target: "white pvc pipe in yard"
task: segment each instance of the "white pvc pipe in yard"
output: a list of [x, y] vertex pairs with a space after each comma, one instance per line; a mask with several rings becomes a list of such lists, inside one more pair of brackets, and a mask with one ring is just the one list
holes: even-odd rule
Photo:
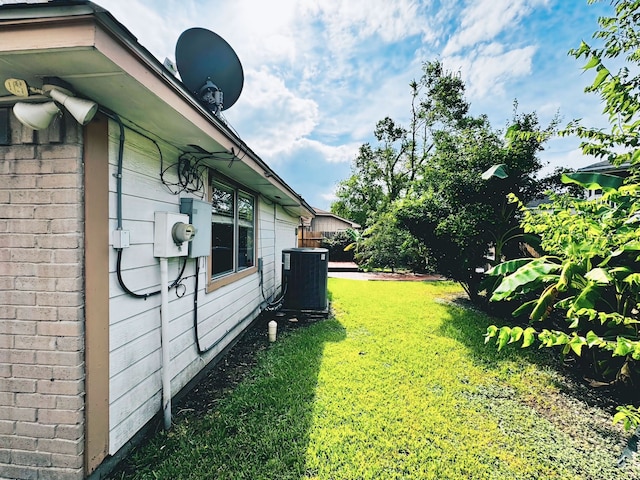
[[169, 281], [168, 270], [168, 259], [161, 257], [160, 260], [161, 304], [161, 339], [162, 361], [162, 399], [164, 423], [164, 429], [169, 430], [171, 426], [171, 393], [170, 356], [169, 347], [170, 337], [169, 333], [168, 288]]

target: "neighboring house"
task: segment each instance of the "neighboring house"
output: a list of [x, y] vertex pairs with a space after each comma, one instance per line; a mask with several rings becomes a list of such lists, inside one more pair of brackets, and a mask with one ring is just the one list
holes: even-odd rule
[[[0, 478], [75, 480], [89, 476], [100, 479], [114, 459], [126, 452], [136, 435], [166, 415], [167, 399], [184, 389], [229, 346], [281, 289], [281, 250], [296, 246], [296, 230], [301, 217], [313, 217], [313, 209], [213, 114], [198, 103], [181, 82], [137, 42], [136, 38], [104, 9], [88, 1], [59, 1], [42, 4], [17, 4], [0, 6], [0, 319]], [[11, 109], [19, 99], [2, 86], [7, 78], [22, 79], [38, 89], [46, 82], [66, 81], [77, 96], [101, 106], [94, 118], [83, 127], [59, 104], [62, 114], [49, 127], [35, 131], [19, 122]], [[158, 259], [175, 253], [154, 250], [162, 243], [162, 221], [171, 227], [182, 207], [186, 211], [190, 204], [197, 229], [190, 257]], [[39, 92], [28, 99], [36, 105], [51, 100]], [[179, 248], [169, 240], [167, 250]]]
[[304, 219], [298, 234], [299, 246], [303, 247], [318, 247], [323, 239], [329, 239], [336, 235], [336, 233], [345, 231], [349, 229], [357, 230], [361, 228], [359, 224], [345, 219], [330, 212], [314, 207], [315, 216]]
[[[630, 163], [625, 163], [619, 166], [612, 165], [608, 160], [597, 162], [582, 168], [578, 169], [577, 172], [586, 173], [595, 173], [613, 175], [625, 178], [629, 176], [630, 172], [629, 173]], [[599, 189], [595, 190], [586, 190], [586, 200], [593, 200], [599, 198], [602, 194], [602, 190]]]

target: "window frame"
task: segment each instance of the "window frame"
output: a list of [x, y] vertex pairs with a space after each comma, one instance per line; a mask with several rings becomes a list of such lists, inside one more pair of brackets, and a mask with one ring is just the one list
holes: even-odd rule
[[[211, 251], [207, 258], [207, 281], [206, 292], [209, 293], [217, 289], [235, 282], [250, 275], [257, 273], [258, 239], [258, 225], [259, 197], [254, 191], [225, 176], [216, 170], [210, 169], [208, 183], [208, 200], [211, 204], [213, 200], [214, 182], [233, 190], [233, 260], [233, 267], [231, 271], [213, 275], [213, 251]], [[239, 230], [240, 225], [239, 212], [239, 200], [242, 195], [249, 198], [253, 201], [253, 266], [242, 268], [239, 267]], [[212, 233], [214, 227], [212, 217]], [[211, 247], [214, 248], [213, 241]]]

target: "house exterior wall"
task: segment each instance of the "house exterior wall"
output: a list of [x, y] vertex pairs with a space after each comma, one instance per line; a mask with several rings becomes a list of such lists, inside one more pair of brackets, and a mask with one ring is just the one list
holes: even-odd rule
[[[174, 395], [182, 388], [247, 327], [260, 312], [264, 294], [269, 299], [279, 288], [280, 253], [282, 248], [295, 247], [295, 229], [299, 218], [290, 216], [280, 207], [257, 196], [257, 256], [263, 260], [263, 274], [257, 272], [205, 294], [207, 277], [206, 258], [188, 259], [181, 286], [169, 292], [170, 363], [171, 388]], [[160, 295], [139, 299], [126, 294], [118, 283], [116, 270], [117, 250], [110, 247], [109, 326], [109, 454], [115, 454], [141, 428], [161, 410], [162, 372], [160, 326]], [[122, 277], [127, 287], [137, 293], [147, 293], [160, 288], [159, 261], [153, 255], [153, 230], [154, 211], [179, 212], [179, 197], [191, 194], [174, 195], [170, 190], [177, 181], [174, 168], [166, 168], [176, 162], [179, 152], [159, 141], [157, 146], [147, 138], [127, 130], [123, 166], [123, 229], [130, 231], [131, 246], [122, 250]], [[116, 171], [119, 135], [117, 126], [112, 123], [110, 130], [109, 164], [110, 200], [110, 231], [116, 230], [116, 183], [113, 175]], [[194, 338], [195, 261], [200, 261], [198, 301], [198, 320], [201, 348], [212, 349], [200, 356]], [[169, 280], [177, 278], [184, 259], [169, 259]], [[160, 181], [161, 168], [165, 170], [162, 176], [169, 187]], [[161, 167], [160, 151], [163, 159]]]
[[352, 228], [351, 224], [340, 220], [334, 217], [328, 216], [321, 216], [319, 215], [311, 220], [311, 232], [320, 232], [327, 236], [331, 236], [337, 232], [344, 231], [348, 229], [348, 228]]
[[[48, 129], [36, 132], [25, 127], [10, 114], [9, 145], [0, 145], [0, 478], [80, 479], [95, 469], [106, 454], [115, 454], [161, 410], [160, 295], [140, 300], [127, 295], [118, 283], [116, 270], [117, 250], [113, 248], [111, 234], [116, 228], [116, 173], [119, 133], [116, 124], [103, 118], [94, 120], [84, 131], [67, 113]], [[213, 346], [205, 355], [198, 355], [193, 329], [195, 259], [188, 259], [181, 287], [170, 291], [170, 365], [172, 393], [177, 393], [248, 326], [264, 306], [264, 296], [271, 299], [280, 289], [282, 249], [295, 247], [298, 217], [257, 195], [257, 256], [262, 259], [263, 270], [206, 294], [206, 259], [200, 259], [198, 316], [201, 346]], [[157, 290], [160, 284], [158, 260], [153, 256], [153, 220], [155, 211], [179, 211], [179, 199], [160, 180], [160, 152], [152, 141], [127, 129], [123, 179], [123, 228], [131, 231], [131, 246], [123, 250], [122, 276], [129, 289], [142, 293]], [[175, 161], [179, 152], [169, 145], [158, 142], [165, 162]], [[170, 278], [176, 277], [184, 259], [169, 260]], [[102, 150], [109, 167], [98, 168]], [[169, 184], [177, 181], [168, 170], [163, 177]], [[98, 353], [89, 367], [89, 351]], [[105, 135], [104, 147], [96, 146]], [[88, 191], [92, 184], [92, 201]]]
[[9, 113], [10, 145], [0, 145], [0, 478], [83, 479], [84, 422], [84, 353], [83, 265], [84, 247], [83, 180], [83, 150], [81, 128], [69, 115], [57, 119], [48, 130], [36, 132], [25, 127]]

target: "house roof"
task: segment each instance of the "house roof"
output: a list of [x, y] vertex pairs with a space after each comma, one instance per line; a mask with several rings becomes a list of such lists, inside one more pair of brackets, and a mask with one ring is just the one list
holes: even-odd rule
[[605, 173], [612, 174], [623, 173], [627, 173], [631, 165], [628, 161], [618, 166], [613, 165], [612, 163], [607, 160], [597, 162], [586, 166], [576, 170], [579, 172], [584, 172]]
[[356, 229], [361, 227], [362, 226], [358, 224], [349, 220], [343, 218], [330, 212], [320, 209], [316, 207], [313, 207], [314, 210], [316, 214], [316, 217], [322, 217], [320, 216], [331, 217], [340, 220], [351, 225], [352, 228]]
[[[177, 77], [165, 67], [144, 47], [138, 42], [136, 37], [105, 9], [87, 0], [45, 2], [0, 5], [0, 62], [2, 66], [2, 80], [0, 84], [0, 105], [11, 105], [21, 99], [10, 94], [3, 84], [7, 78], [21, 78], [31, 86], [41, 87], [44, 77], [57, 77], [70, 84], [78, 96], [90, 99], [121, 117], [125, 124], [165, 141], [184, 152], [204, 151], [222, 153], [217, 160], [207, 158], [204, 163], [245, 185], [300, 216], [313, 216], [315, 212], [309, 204], [277, 175], [230, 127], [202, 106]], [[27, 98], [33, 101], [42, 101], [44, 97], [39, 94]]]

